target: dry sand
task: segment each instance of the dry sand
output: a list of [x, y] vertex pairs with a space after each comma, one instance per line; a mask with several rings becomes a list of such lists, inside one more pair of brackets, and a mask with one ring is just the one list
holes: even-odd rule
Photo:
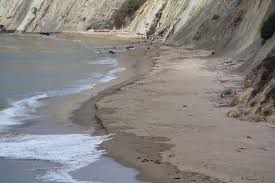
[[[162, 47], [156, 55], [149, 51], [151, 58], [153, 54], [154, 65], [152, 71], [146, 75], [138, 74], [131, 79], [104, 91], [102, 95], [93, 99], [86, 103], [86, 107], [96, 106], [94, 111], [101, 126], [109, 133], [114, 134], [113, 139], [104, 143], [102, 147], [106, 149], [111, 157], [124, 164], [138, 169], [141, 173], [138, 178], [158, 183], [186, 183], [195, 182], [214, 183], [222, 181], [240, 183], [244, 182], [255, 183], [263, 182], [268, 183], [275, 183], [275, 130], [267, 127], [262, 123], [240, 121], [226, 117], [227, 107], [217, 107], [220, 103], [219, 94], [226, 85], [230, 85], [232, 80], [239, 76], [226, 75], [222, 68], [227, 67], [221, 62], [218, 68], [217, 62], [209, 57], [211, 53], [200, 50], [191, 50], [180, 48]], [[91, 115], [88, 113], [81, 113], [77, 116]], [[139, 60], [149, 59], [143, 57]], [[208, 69], [214, 67], [214, 70]]]

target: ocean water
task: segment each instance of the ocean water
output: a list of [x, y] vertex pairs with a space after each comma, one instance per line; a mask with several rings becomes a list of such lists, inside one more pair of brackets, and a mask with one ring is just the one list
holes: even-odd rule
[[116, 66], [116, 60], [109, 55], [98, 54], [90, 48], [94, 45], [84, 45], [79, 42], [70, 40], [57, 40], [52, 38], [48, 38], [36, 36], [20, 36], [16, 35], [12, 36], [2, 35], [0, 37], [0, 126], [0, 130], [8, 127], [22, 123], [22, 120], [30, 118], [35, 111], [41, 104], [41, 100], [46, 99], [50, 97], [59, 96], [76, 93], [92, 88], [98, 83], [107, 82], [115, 78], [114, 74], [124, 69]]
[[[0, 183], [36, 183], [40, 182], [51, 183], [57, 182], [64, 183], [96, 183], [92, 179], [83, 181], [75, 179], [70, 173], [86, 167], [99, 160], [105, 151], [96, 149], [100, 144], [111, 137], [107, 136], [96, 137], [77, 129], [70, 130], [70, 133], [61, 133], [57, 130], [51, 133], [40, 133], [39, 128], [30, 126], [41, 126], [45, 128], [55, 123], [55, 116], [42, 116], [37, 111], [42, 108], [50, 99], [77, 94], [92, 88], [98, 84], [106, 82], [116, 78], [115, 74], [125, 69], [119, 68], [116, 58], [109, 54], [95, 51], [96, 45], [84, 43], [78, 41], [61, 39], [54, 37], [45, 37], [37, 35], [0, 35], [0, 173]], [[25, 126], [29, 121], [33, 122]], [[130, 170], [123, 170], [124, 173]]]

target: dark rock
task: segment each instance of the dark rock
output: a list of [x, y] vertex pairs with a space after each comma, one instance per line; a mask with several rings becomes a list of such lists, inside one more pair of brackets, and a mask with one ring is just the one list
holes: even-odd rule
[[162, 163], [158, 160], [154, 161], [155, 164], [160, 164]]
[[128, 50], [130, 50], [136, 48], [134, 46], [130, 45], [125, 48]]
[[48, 32], [40, 32], [40, 35], [50, 36], [50, 33]]
[[143, 164], [145, 162], [149, 162], [149, 160], [147, 159], [142, 160]]
[[111, 50], [108, 52], [111, 54], [115, 54], [115, 52]]
[[7, 32], [7, 31], [4, 25], [0, 25], [0, 33], [4, 33]]
[[214, 55], [217, 53], [213, 52], [210, 54]]
[[220, 16], [215, 14], [214, 14], [212, 18], [212, 20], [216, 20], [220, 18]]
[[236, 92], [231, 89], [226, 89], [228, 90], [224, 90], [221, 94], [221, 98], [230, 97], [234, 97], [236, 94]]

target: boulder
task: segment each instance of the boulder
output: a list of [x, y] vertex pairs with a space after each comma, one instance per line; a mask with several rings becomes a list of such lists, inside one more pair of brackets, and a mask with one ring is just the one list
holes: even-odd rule
[[240, 114], [237, 112], [233, 110], [232, 110], [228, 112], [227, 115], [228, 117], [232, 118], [236, 118], [240, 117]]

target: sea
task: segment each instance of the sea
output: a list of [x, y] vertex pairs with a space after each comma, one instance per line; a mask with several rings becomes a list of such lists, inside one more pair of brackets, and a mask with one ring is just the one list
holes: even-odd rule
[[[69, 101], [84, 92], [90, 91], [99, 84], [108, 82], [116, 78], [117, 73], [126, 69], [119, 67], [117, 59], [114, 55], [106, 51], [100, 51], [96, 41], [84, 42], [80, 39], [60, 38], [56, 36], [1, 34], [0, 39], [0, 183], [52, 183], [56, 182], [63, 183], [135, 183], [140, 182], [135, 179], [137, 174], [135, 170], [124, 167], [113, 160], [103, 156], [106, 152], [97, 148], [102, 143], [112, 136], [93, 136], [90, 131], [73, 123], [69, 117], [73, 109]], [[78, 100], [78, 103], [84, 101]]]

